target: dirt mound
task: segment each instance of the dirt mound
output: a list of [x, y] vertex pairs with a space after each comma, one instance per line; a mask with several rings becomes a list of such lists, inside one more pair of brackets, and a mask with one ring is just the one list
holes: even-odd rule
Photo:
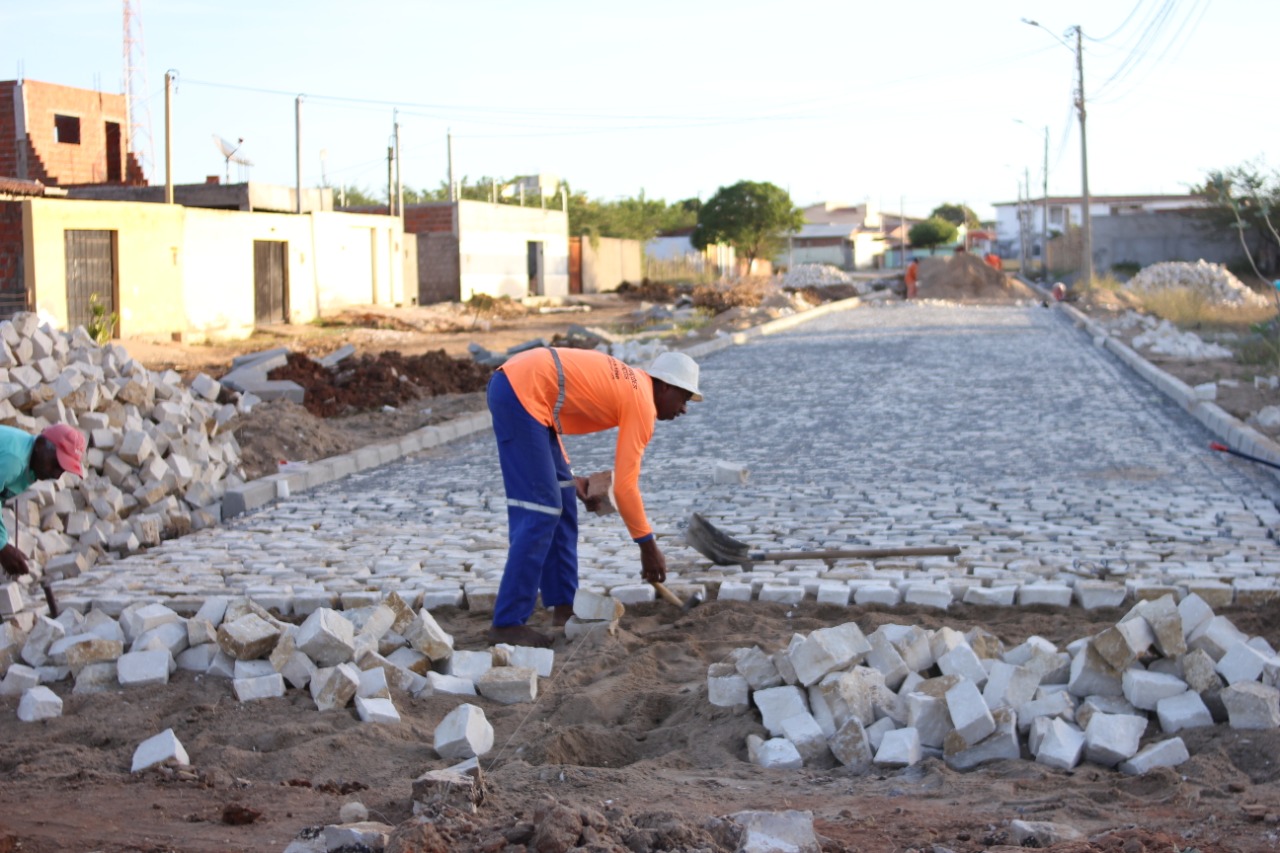
[[439, 350], [414, 356], [405, 356], [395, 351], [360, 356], [340, 362], [335, 369], [331, 369], [302, 354], [290, 353], [287, 365], [270, 372], [271, 380], [292, 380], [305, 389], [305, 409], [315, 416], [325, 418], [390, 407], [398, 408], [408, 402], [447, 393], [465, 393], [483, 390], [492, 371], [469, 359], [456, 359]]
[[927, 257], [921, 260], [920, 265], [918, 297], [922, 299], [935, 299], [977, 301], [1010, 301], [1037, 298], [1033, 291], [1010, 277], [988, 265], [974, 255], [964, 253], [947, 257]]

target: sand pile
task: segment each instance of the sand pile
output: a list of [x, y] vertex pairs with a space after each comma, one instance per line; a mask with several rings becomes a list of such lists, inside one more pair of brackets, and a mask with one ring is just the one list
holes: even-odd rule
[[991, 267], [974, 255], [964, 253], [950, 256], [925, 257], [920, 261], [919, 284], [918, 294], [920, 299], [975, 300], [996, 300], [1003, 301], [1036, 298], [1034, 293], [1020, 283]]

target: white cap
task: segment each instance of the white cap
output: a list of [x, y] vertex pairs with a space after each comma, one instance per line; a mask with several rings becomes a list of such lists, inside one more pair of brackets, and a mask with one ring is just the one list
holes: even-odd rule
[[691, 401], [702, 401], [703, 397], [699, 390], [699, 367], [693, 359], [684, 353], [670, 351], [659, 354], [646, 371], [651, 377], [692, 393]]

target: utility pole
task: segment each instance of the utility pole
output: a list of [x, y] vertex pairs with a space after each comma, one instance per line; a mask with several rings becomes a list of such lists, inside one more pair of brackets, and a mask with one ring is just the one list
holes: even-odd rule
[[400, 124], [398, 120], [398, 109], [393, 112], [394, 124], [395, 170], [396, 202], [396, 212], [403, 220], [404, 214], [402, 172], [400, 130]]
[[388, 216], [394, 215], [394, 182], [393, 177], [394, 171], [394, 146], [388, 146], [387, 153], [387, 176]]
[[451, 128], [447, 132], [447, 151], [448, 193], [447, 197], [450, 202], [456, 201], [453, 167], [452, 148], [452, 141]]
[[173, 80], [176, 73], [172, 70], [168, 70], [165, 75], [165, 203], [172, 205], [174, 201], [174, 187], [172, 165], [172, 102]]
[[303, 211], [302, 170], [302, 144], [301, 140], [302, 124], [302, 107], [303, 95], [299, 94], [296, 98], [295, 105], [295, 152], [296, 174], [296, 213], [300, 215]]
[[1048, 233], [1047, 225], [1048, 215], [1048, 162], [1049, 140], [1049, 129], [1046, 124], [1044, 131], [1043, 191], [1041, 218], [1041, 237], [1040, 241], [1041, 279], [1042, 283], [1047, 283], [1048, 279], [1047, 249]]
[[1087, 288], [1091, 283], [1093, 275], [1093, 254], [1091, 220], [1091, 200], [1088, 181], [1087, 144], [1086, 127], [1086, 105], [1084, 85], [1082, 50], [1082, 27], [1075, 25], [1077, 70], [1078, 78], [1077, 105], [1081, 139], [1082, 192], [1083, 270], [1084, 284]]

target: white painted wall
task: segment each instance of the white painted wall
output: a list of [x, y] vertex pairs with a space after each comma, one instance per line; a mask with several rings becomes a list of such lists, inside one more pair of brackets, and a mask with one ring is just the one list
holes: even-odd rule
[[460, 299], [464, 302], [477, 293], [521, 299], [529, 295], [528, 244], [532, 241], [541, 241], [543, 254], [543, 296], [564, 297], [569, 293], [568, 219], [565, 211], [535, 207], [524, 207], [463, 200], [458, 202], [459, 263], [460, 269]]

